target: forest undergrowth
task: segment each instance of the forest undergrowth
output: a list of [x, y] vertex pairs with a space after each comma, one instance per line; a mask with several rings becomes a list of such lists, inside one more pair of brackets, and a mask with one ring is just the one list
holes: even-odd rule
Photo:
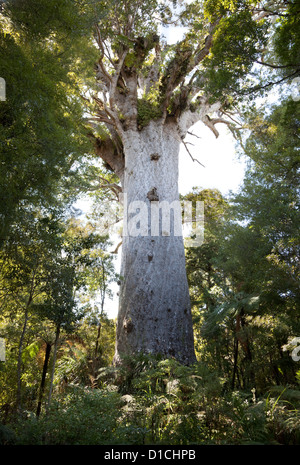
[[51, 445], [189, 445], [197, 444], [218, 445], [262, 444], [275, 445], [296, 445], [300, 443], [300, 386], [275, 386], [259, 394], [254, 388], [248, 391], [238, 390], [231, 391], [223, 380], [215, 371], [211, 371], [201, 362], [193, 366], [183, 366], [173, 359], [165, 360], [143, 355], [134, 357], [127, 358], [122, 366], [101, 368], [94, 388], [73, 384], [57, 391], [50, 408], [42, 413], [38, 419], [32, 412], [24, 411], [7, 424], [0, 427], [0, 437], [2, 444]]

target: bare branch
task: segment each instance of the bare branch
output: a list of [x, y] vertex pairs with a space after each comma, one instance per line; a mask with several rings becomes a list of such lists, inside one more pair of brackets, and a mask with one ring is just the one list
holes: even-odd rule
[[115, 249], [112, 253], [115, 254], [117, 254], [119, 249], [122, 244], [123, 241], [119, 242], [119, 243]]
[[264, 85], [256, 85], [244, 92], [240, 92], [241, 95], [246, 95], [259, 90], [267, 88], [274, 85], [277, 85], [295, 76], [299, 75], [300, 72], [297, 68], [297, 70], [290, 74], [275, 82], [271, 81]]
[[199, 139], [201, 139], [201, 137], [189, 131], [187, 131], [188, 134], [193, 136]]
[[111, 109], [114, 109], [115, 105], [115, 96], [117, 85], [120, 75], [124, 62], [128, 52], [126, 49], [122, 54], [117, 65], [115, 74], [113, 75], [110, 88], [110, 93], [109, 91], [110, 97], [110, 105]]
[[[90, 118], [88, 121], [90, 122], [93, 121], [97, 121], [101, 123], [104, 123], [108, 125], [112, 125], [115, 126], [114, 122], [111, 120], [105, 117], [104, 115], [99, 112], [97, 117]], [[95, 125], [92, 123], [91, 122], [91, 127], [97, 127], [97, 125]]]
[[211, 130], [214, 134], [217, 139], [219, 135], [219, 133], [215, 127], [213, 121], [208, 115], [205, 115], [202, 120], [205, 125], [211, 129]]
[[[228, 120], [225, 119], [221, 117], [215, 118], [211, 118], [207, 115], [206, 114], [202, 120], [206, 126], [210, 128], [216, 137], [217, 139], [219, 135], [219, 133], [215, 127], [215, 124], [221, 123], [227, 125], [231, 131], [236, 130], [236, 131], [243, 128], [238, 128], [234, 126], [233, 121], [238, 124], [240, 124], [228, 115], [232, 121], [228, 121]], [[224, 111], [223, 114], [225, 114]]]
[[105, 55], [104, 45], [101, 37], [101, 33], [100, 29], [98, 25], [95, 25], [96, 33], [97, 31], [96, 40], [98, 45], [101, 53], [101, 55], [97, 64], [96, 63], [98, 77], [105, 82], [106, 86], [107, 84], [108, 86], [112, 79], [111, 75], [109, 73], [105, 67], [103, 63], [103, 59]]
[[110, 183], [104, 178], [100, 176], [99, 175], [99, 179], [104, 182], [104, 184], [100, 182], [99, 184], [92, 186], [89, 187], [89, 190], [92, 191], [96, 191], [102, 189], [108, 189], [112, 191], [115, 195], [115, 200], [119, 201], [119, 195], [122, 191], [122, 187], [115, 183]]
[[221, 113], [225, 115], [229, 118], [235, 123], [241, 125], [239, 124], [243, 124], [232, 117], [230, 112], [222, 110], [222, 112]]
[[210, 24], [209, 29], [209, 34], [206, 36], [205, 41], [204, 47], [200, 49], [199, 45], [198, 50], [196, 53], [192, 69], [196, 67], [209, 53], [212, 45], [213, 39], [213, 34], [220, 20], [219, 18], [216, 22]]
[[110, 188], [115, 191], [120, 192], [118, 193], [122, 192], [122, 187], [115, 183], [111, 183], [104, 178], [100, 176], [99, 175], [99, 179], [106, 183], [103, 185], [101, 185], [101, 187]]
[[282, 65], [276, 65], [268, 63], [266, 63], [262, 61], [256, 60], [255, 62], [264, 66], [270, 67], [276, 69], [294, 68], [300, 68], [300, 63], [296, 64]]
[[102, 100], [98, 97], [94, 95], [92, 97], [97, 104], [99, 106], [100, 110], [98, 113], [99, 118], [101, 118], [101, 121], [111, 125], [115, 127], [120, 137], [122, 136], [124, 131], [123, 130], [117, 111], [108, 107], [103, 100]]
[[[203, 37], [194, 51], [192, 46], [188, 49], [185, 47], [181, 48], [181, 44], [185, 45], [184, 40], [177, 45], [176, 54], [167, 67], [164, 76], [162, 77], [160, 89], [163, 103], [163, 109], [166, 113], [166, 108], [168, 107], [171, 97], [175, 88], [182, 84], [187, 76], [200, 64], [210, 52], [213, 40], [213, 34], [220, 20], [218, 19], [217, 21], [209, 25], [209, 32], [204, 41], [204, 47], [203, 44]], [[187, 86], [182, 86], [181, 93], [178, 97], [178, 102], [181, 102], [181, 107], [191, 99], [194, 94], [193, 80], [197, 77], [197, 69], [191, 78]]]
[[187, 141], [186, 143], [183, 139], [182, 141], [184, 145], [185, 147], [185, 148], [187, 151], [193, 162], [197, 162], [198, 163], [203, 167], [205, 168], [205, 166], [198, 160], [193, 157], [187, 146]]

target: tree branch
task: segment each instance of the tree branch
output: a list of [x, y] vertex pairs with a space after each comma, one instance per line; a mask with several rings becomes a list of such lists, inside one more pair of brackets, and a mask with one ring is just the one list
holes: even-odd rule
[[271, 86], [279, 84], [294, 76], [296, 76], [300, 74], [300, 72], [297, 68], [297, 70], [290, 74], [277, 81], [273, 82], [273, 81], [266, 83], [268, 84], [262, 85], [258, 85], [251, 88], [246, 91], [242, 92], [240, 92], [240, 95], [247, 95], [253, 92], [270, 87]]
[[216, 27], [220, 21], [220, 19], [219, 19], [213, 23], [210, 24], [209, 29], [209, 34], [207, 35], [205, 39], [205, 43], [204, 47], [199, 50], [198, 51], [195, 56], [195, 58], [193, 66], [190, 71], [196, 67], [209, 53], [213, 42], [213, 34], [216, 28]]
[[193, 162], [197, 162], [198, 163], [203, 167], [205, 168], [205, 166], [198, 160], [193, 157], [187, 146], [187, 141], [186, 143], [183, 139], [182, 141], [184, 145], [186, 150], [191, 158]]
[[199, 139], [201, 139], [201, 137], [189, 131], [187, 131], [187, 134], [191, 135]]
[[98, 25], [96, 23], [95, 28], [97, 33], [96, 38], [97, 43], [99, 47], [101, 54], [98, 62], [96, 65], [96, 69], [97, 71], [96, 76], [106, 84], [106, 86], [109, 86], [111, 82], [112, 78], [111, 76], [105, 67], [103, 63], [103, 59], [105, 55], [104, 46], [101, 36], [101, 32]]
[[92, 97], [99, 107], [100, 109], [98, 113], [99, 119], [99, 121], [104, 122], [115, 127], [120, 137], [122, 137], [123, 133], [124, 132], [118, 115], [116, 111], [115, 110], [108, 107], [103, 100], [99, 99], [100, 98], [94, 95]]
[[110, 138], [103, 140], [97, 137], [93, 134], [88, 134], [92, 139], [94, 143], [96, 155], [98, 155], [114, 172], [119, 178], [122, 183], [123, 179], [125, 165], [125, 161], [123, 151], [121, 154], [119, 148], [115, 142]]
[[[291, 16], [287, 13], [281, 13], [278, 11], [273, 11], [262, 7], [262, 8], [255, 7], [252, 9], [253, 17], [254, 21], [259, 21], [262, 19], [266, 17], [273, 16], [277, 16], [286, 17]], [[279, 10], [280, 9], [286, 10], [288, 6], [288, 2], [284, 1], [282, 4], [277, 6]]]
[[111, 253], [116, 254], [117, 254], [119, 249], [122, 244], [123, 241], [119, 242], [117, 246], [113, 252]]
[[218, 138], [219, 134], [219, 133], [215, 127], [214, 124], [213, 119], [212, 121], [208, 115], [205, 115], [203, 119], [202, 120], [205, 125], [213, 132], [216, 138]]
[[108, 189], [112, 191], [115, 195], [116, 196], [116, 200], [119, 200], [119, 195], [122, 191], [122, 187], [115, 183], [111, 183], [104, 178], [100, 176], [99, 175], [99, 179], [104, 182], [104, 184], [100, 183], [96, 185], [91, 187], [90, 185], [89, 190], [91, 191], [95, 191], [101, 189]]
[[[161, 81], [160, 91], [164, 112], [169, 104], [172, 94], [176, 87], [183, 83], [186, 77], [190, 73], [205, 59], [210, 52], [212, 45], [214, 32], [220, 20], [219, 19], [209, 25], [209, 32], [204, 41], [204, 47], [203, 44], [203, 38], [201, 42], [200, 41], [195, 51], [191, 46], [189, 49], [182, 49], [180, 45], [185, 45], [184, 41], [178, 44], [175, 57], [171, 60]], [[190, 80], [187, 86], [183, 86], [180, 94], [176, 100], [180, 103], [180, 107], [184, 109], [188, 101], [191, 97], [191, 93], [193, 88], [193, 81], [197, 74], [197, 70]], [[184, 92], [184, 95], [180, 95]]]
[[276, 65], [268, 63], [263, 62], [258, 60], [255, 61], [255, 62], [264, 66], [270, 67], [276, 69], [293, 68], [300, 68], [300, 63], [298, 64], [280, 65]]
[[113, 111], [115, 109], [115, 105], [116, 91], [118, 82], [125, 59], [127, 55], [128, 51], [126, 49], [122, 54], [117, 65], [115, 74], [112, 77], [110, 89], [109, 93], [110, 101], [110, 106]]
[[100, 176], [99, 175], [99, 179], [105, 182], [105, 184], [100, 187], [103, 187], [112, 188], [113, 190], [118, 192], [122, 192], [122, 187], [115, 183], [111, 183], [104, 178]]

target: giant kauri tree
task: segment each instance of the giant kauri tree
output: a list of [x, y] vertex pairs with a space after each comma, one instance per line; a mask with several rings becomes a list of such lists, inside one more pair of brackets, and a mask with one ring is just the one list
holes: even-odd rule
[[[159, 353], [166, 357], [174, 357], [186, 364], [195, 362], [191, 308], [185, 266], [184, 238], [172, 228], [166, 232], [161, 224], [154, 235], [151, 229], [151, 216], [155, 206], [178, 201], [178, 158], [180, 146], [192, 126], [200, 120], [218, 136], [216, 126], [219, 122], [234, 126], [233, 105], [251, 92], [270, 85], [261, 83], [258, 71], [270, 59], [270, 43], [275, 24], [288, 18], [288, 3], [283, 1], [217, 0], [186, 2], [146, 0], [97, 1], [100, 13], [94, 31], [94, 37], [99, 49], [99, 59], [95, 66], [98, 89], [93, 96], [95, 107], [93, 121], [96, 152], [119, 179], [124, 201], [126, 222], [123, 237], [120, 293], [115, 362], [119, 361], [123, 354], [143, 353]], [[174, 44], [167, 44], [162, 33], [166, 25], [185, 26], [185, 35]], [[292, 65], [285, 68], [286, 77], [296, 75]], [[254, 62], [258, 70], [254, 76], [252, 72]]]

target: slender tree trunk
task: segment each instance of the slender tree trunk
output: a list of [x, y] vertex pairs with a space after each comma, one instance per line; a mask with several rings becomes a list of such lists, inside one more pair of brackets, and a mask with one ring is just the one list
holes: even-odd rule
[[[163, 125], [158, 122], [152, 122], [140, 132], [128, 130], [125, 134], [123, 142], [125, 155], [124, 188], [125, 199], [124, 210], [125, 214], [123, 243], [122, 250], [121, 282], [115, 358], [115, 363], [119, 362], [123, 355], [141, 352], [146, 353], [160, 354], [165, 357], [176, 357], [181, 363], [190, 364], [196, 361], [194, 346], [190, 299], [185, 266], [185, 254], [182, 234], [174, 233], [174, 220], [171, 212], [170, 228], [160, 220], [159, 225], [152, 219], [157, 213], [160, 202], [166, 201], [168, 205], [175, 201], [179, 202], [178, 183], [178, 160], [180, 141], [176, 125], [168, 124]], [[165, 219], [169, 216], [161, 214]]]
[[58, 346], [60, 331], [60, 324], [58, 324], [56, 328], [55, 342], [54, 343], [53, 356], [52, 367], [50, 381], [48, 399], [48, 409], [50, 406], [53, 388], [53, 384], [55, 371], [55, 367], [57, 355]]
[[91, 374], [90, 378], [91, 382], [91, 387], [93, 388], [97, 387], [97, 371], [99, 368], [99, 360], [98, 355], [99, 345], [101, 333], [101, 329], [102, 325], [100, 320], [99, 323], [97, 327], [97, 334], [95, 346], [94, 353], [92, 360], [91, 369]]
[[[255, 386], [255, 374], [253, 369], [252, 354], [249, 338], [247, 332], [247, 326], [245, 318], [245, 313], [243, 308], [242, 308], [239, 315], [237, 316], [237, 320], [239, 325], [239, 329], [237, 332], [237, 336], [245, 354], [246, 367], [245, 374], [245, 379], [250, 383], [252, 387]], [[242, 336], [238, 336], [240, 331], [242, 331]]]
[[17, 409], [20, 410], [21, 406], [21, 382], [22, 362], [22, 353], [24, 338], [26, 330], [28, 319], [28, 308], [26, 308], [24, 322], [22, 331], [19, 343], [18, 352], [17, 374]]
[[107, 285], [105, 273], [105, 263], [103, 259], [102, 264], [102, 288], [100, 289], [101, 305], [101, 309], [99, 317], [99, 322], [97, 330], [97, 335], [94, 354], [95, 364], [97, 361], [98, 351], [99, 347], [100, 337], [102, 324], [101, 323], [102, 317], [104, 313], [104, 306], [107, 288]]
[[17, 410], [21, 410], [21, 386], [22, 364], [22, 354], [24, 339], [27, 327], [27, 325], [29, 317], [29, 308], [31, 304], [32, 300], [32, 292], [31, 292], [28, 299], [25, 309], [24, 322], [22, 331], [19, 343], [18, 352], [17, 373], [17, 394], [16, 398], [17, 402]]
[[45, 359], [44, 360], [42, 376], [40, 387], [38, 402], [36, 414], [37, 417], [39, 417], [41, 410], [42, 401], [45, 388], [46, 377], [47, 373], [50, 355], [51, 349], [51, 345], [50, 343], [46, 343]]
[[99, 322], [97, 329], [97, 335], [95, 347], [94, 356], [95, 362], [97, 359], [98, 352], [99, 346], [100, 337], [101, 331], [101, 322]]
[[238, 356], [238, 340], [236, 336], [234, 339], [234, 358], [233, 369], [231, 386], [232, 390], [234, 390], [236, 374], [237, 374]]

